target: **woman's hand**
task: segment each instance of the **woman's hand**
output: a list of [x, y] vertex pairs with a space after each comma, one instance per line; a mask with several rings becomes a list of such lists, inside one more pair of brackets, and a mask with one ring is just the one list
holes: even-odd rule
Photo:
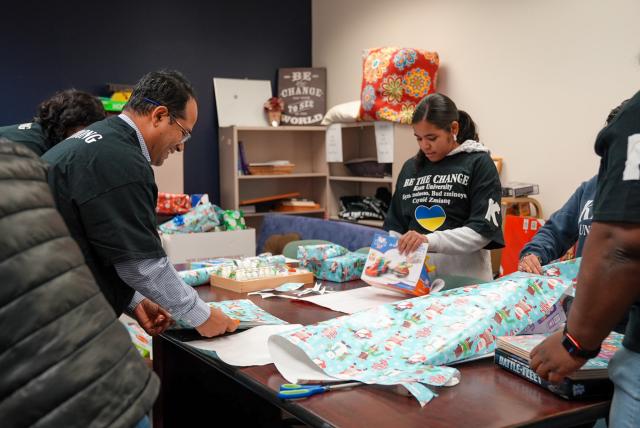
[[411, 230], [401, 236], [398, 242], [398, 249], [401, 255], [409, 254], [417, 250], [420, 245], [429, 241], [426, 236], [415, 231]]

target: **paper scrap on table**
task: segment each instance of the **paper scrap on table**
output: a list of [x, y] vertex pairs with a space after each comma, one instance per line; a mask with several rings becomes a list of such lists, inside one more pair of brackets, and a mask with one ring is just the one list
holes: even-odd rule
[[320, 282], [316, 282], [315, 287], [300, 289], [305, 283], [286, 283], [275, 289], [266, 289], [259, 291], [247, 293], [250, 295], [258, 295], [264, 299], [275, 297], [279, 297], [296, 300], [301, 298], [306, 295], [320, 295], [332, 293], [335, 291], [327, 290], [326, 287]]
[[336, 311], [351, 314], [378, 306], [383, 304], [406, 300], [408, 296], [388, 290], [368, 286], [360, 288], [320, 295], [305, 297], [299, 299]]
[[279, 293], [277, 294], [269, 292], [253, 292], [248, 294], [253, 295], [258, 295], [262, 298], [264, 299], [276, 297], [283, 298], [285, 298], [293, 300], [297, 300], [300, 298], [298, 297]]
[[276, 288], [274, 289], [277, 291], [289, 291], [296, 290], [304, 286], [304, 283], [301, 283], [290, 282], [283, 284]]
[[270, 354], [267, 346], [267, 342], [270, 336], [284, 332], [288, 330], [303, 327], [299, 324], [288, 324], [284, 325], [268, 325], [256, 327], [240, 333], [208, 339], [186, 342], [187, 345], [203, 350], [215, 352], [221, 360], [228, 364], [236, 366], [242, 366], [263, 365], [273, 363], [273, 359]]

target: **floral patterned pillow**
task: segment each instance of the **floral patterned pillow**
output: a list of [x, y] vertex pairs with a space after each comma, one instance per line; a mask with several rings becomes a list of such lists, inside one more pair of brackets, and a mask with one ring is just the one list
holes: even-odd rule
[[385, 120], [395, 122], [410, 124], [416, 104], [425, 96], [436, 91], [436, 83], [439, 64], [438, 53], [415, 49], [389, 47], [364, 50], [363, 55], [363, 77], [361, 95], [360, 120], [367, 121]]

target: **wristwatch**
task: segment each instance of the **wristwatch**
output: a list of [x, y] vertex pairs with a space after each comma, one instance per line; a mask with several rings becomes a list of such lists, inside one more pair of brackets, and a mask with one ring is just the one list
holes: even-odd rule
[[567, 330], [566, 323], [563, 332], [562, 344], [569, 354], [573, 356], [586, 359], [590, 359], [596, 357], [600, 352], [601, 347], [600, 346], [595, 350], [587, 350], [582, 347], [578, 342]]

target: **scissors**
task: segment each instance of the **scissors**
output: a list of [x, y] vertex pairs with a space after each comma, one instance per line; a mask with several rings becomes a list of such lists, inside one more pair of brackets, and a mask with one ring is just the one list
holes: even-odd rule
[[344, 383], [332, 385], [317, 385], [281, 384], [279, 394], [278, 392], [278, 397], [284, 399], [295, 399], [309, 397], [313, 395], [322, 393], [336, 389], [353, 387], [365, 384], [364, 383], [358, 382], [347, 382], [349, 383]]

